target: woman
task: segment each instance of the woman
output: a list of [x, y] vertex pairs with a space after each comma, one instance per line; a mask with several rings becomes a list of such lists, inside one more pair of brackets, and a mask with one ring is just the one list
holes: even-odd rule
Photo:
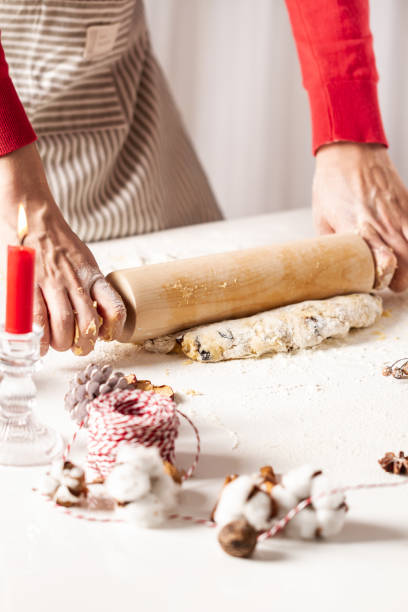
[[[92, 348], [98, 335], [110, 340], [120, 334], [126, 314], [121, 300], [104, 279], [92, 255], [81, 240], [98, 240], [222, 218], [204, 173], [186, 135], [163, 76], [152, 52], [141, 0], [1, 0], [0, 9], [2, 39], [10, 74], [4, 56], [0, 55], [0, 234], [3, 243], [15, 241], [16, 206], [22, 201], [26, 202], [30, 231], [27, 243], [35, 247], [38, 255], [35, 318], [44, 328], [43, 353], [49, 346], [62, 351], [72, 347], [75, 351], [86, 355]], [[312, 109], [315, 153], [317, 158], [313, 200], [317, 224], [320, 232], [359, 231], [371, 244], [379, 266], [386, 274], [394, 265], [394, 250], [400, 265], [393, 279], [393, 289], [401, 290], [408, 286], [408, 256], [404, 224], [408, 207], [408, 195], [388, 157], [377, 97], [377, 76], [369, 27], [368, 0], [286, 0]]]

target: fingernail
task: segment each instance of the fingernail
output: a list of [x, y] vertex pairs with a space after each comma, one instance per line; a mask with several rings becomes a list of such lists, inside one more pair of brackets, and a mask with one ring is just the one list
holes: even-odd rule
[[385, 247], [374, 249], [376, 264], [376, 274], [375, 289], [379, 290], [388, 287], [392, 279], [397, 268], [397, 259], [392, 250]]
[[75, 329], [73, 345], [77, 345], [79, 340], [80, 334], [78, 324], [76, 320], [75, 321]]
[[94, 318], [88, 325], [88, 326], [85, 332], [85, 336], [96, 336], [98, 331], [96, 325]]

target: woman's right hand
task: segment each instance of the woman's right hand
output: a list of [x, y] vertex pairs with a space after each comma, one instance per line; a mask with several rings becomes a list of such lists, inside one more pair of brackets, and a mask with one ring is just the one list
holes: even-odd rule
[[387, 149], [382, 145], [378, 144], [343, 142], [334, 142], [321, 147], [316, 156], [316, 167], [313, 186], [313, 207], [316, 224], [320, 234], [353, 232], [357, 233], [365, 239], [370, 247], [376, 263], [377, 289], [388, 286], [395, 291], [405, 291], [408, 287], [408, 192], [390, 158]]
[[49, 189], [40, 157], [33, 143], [0, 158], [0, 242], [2, 246], [2, 270], [5, 271], [5, 244], [16, 244], [16, 226], [18, 205], [23, 202], [27, 212], [29, 233], [24, 243], [36, 249], [36, 279], [34, 313], [34, 320], [43, 327], [42, 354], [46, 353], [50, 345], [57, 351], [73, 350], [76, 355], [86, 355], [92, 350], [98, 336], [108, 340], [116, 339], [122, 331], [126, 315], [125, 307], [120, 297], [105, 279], [89, 249], [68, 226]]

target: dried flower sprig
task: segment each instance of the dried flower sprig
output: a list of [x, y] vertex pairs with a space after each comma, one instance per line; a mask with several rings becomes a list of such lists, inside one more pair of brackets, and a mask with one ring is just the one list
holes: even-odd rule
[[382, 371], [383, 376], [392, 376], [397, 379], [408, 378], [408, 358], [403, 358], [399, 359], [390, 365], [385, 365]]

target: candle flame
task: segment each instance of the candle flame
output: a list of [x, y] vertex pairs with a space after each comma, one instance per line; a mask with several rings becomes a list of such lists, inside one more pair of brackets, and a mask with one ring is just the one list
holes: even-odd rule
[[19, 204], [18, 211], [17, 234], [21, 246], [23, 244], [26, 237], [28, 233], [28, 225], [26, 212], [25, 208], [23, 204]]

